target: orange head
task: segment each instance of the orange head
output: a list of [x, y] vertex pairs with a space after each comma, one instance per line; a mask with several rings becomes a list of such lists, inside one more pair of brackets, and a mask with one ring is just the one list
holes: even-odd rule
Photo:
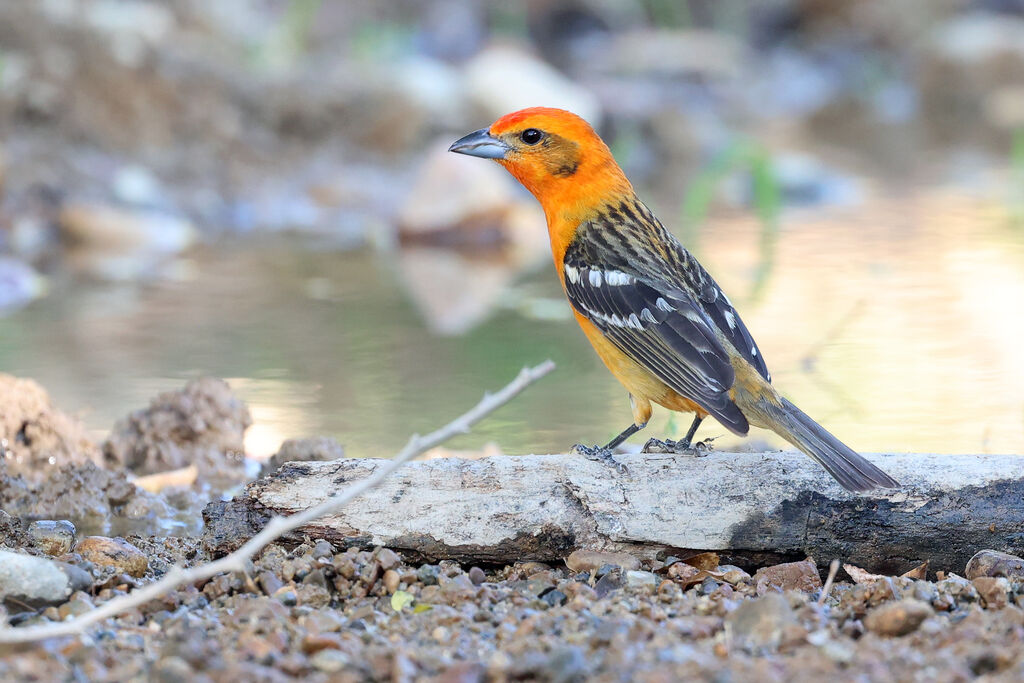
[[449, 151], [495, 160], [501, 164], [539, 200], [545, 210], [550, 228], [555, 223], [580, 221], [610, 198], [632, 192], [632, 187], [614, 160], [609, 149], [589, 124], [577, 115], [561, 109], [535, 107], [518, 111], [502, 117], [489, 127], [469, 134], [454, 143]]

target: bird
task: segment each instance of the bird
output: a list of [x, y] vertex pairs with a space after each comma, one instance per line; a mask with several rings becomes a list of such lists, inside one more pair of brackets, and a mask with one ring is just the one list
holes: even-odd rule
[[763, 355], [727, 295], [706, 270], [641, 200], [603, 140], [583, 118], [563, 109], [532, 107], [505, 115], [488, 127], [469, 133], [453, 143], [448, 151], [495, 161], [512, 174], [540, 202], [545, 215], [555, 268], [576, 320], [603, 363], [628, 392], [634, 421], [604, 447], [584, 450], [587, 455], [610, 460], [612, 450], [648, 424], [654, 403], [673, 411], [695, 413], [686, 437], [677, 442], [651, 440], [646, 447], [692, 454], [692, 441], [702, 421], [710, 415], [738, 437], [747, 435], [751, 426], [770, 429], [816, 461], [843, 487], [854, 492], [900, 487], [898, 482], [833, 436], [775, 389]]

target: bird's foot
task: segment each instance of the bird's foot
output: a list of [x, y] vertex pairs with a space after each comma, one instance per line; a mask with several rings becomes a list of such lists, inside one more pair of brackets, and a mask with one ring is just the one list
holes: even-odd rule
[[615, 459], [612, 451], [606, 447], [596, 446], [588, 446], [581, 444], [574, 444], [570, 450], [570, 454], [581, 455], [589, 459], [603, 464], [613, 468], [621, 473], [626, 473], [628, 470], [626, 466]]
[[693, 444], [686, 440], [672, 441], [674, 440], [661, 440], [652, 438], [648, 440], [642, 449], [641, 453], [664, 453], [684, 455], [692, 455], [698, 457], [705, 457], [713, 447], [712, 443], [713, 438], [706, 439], [700, 442]]

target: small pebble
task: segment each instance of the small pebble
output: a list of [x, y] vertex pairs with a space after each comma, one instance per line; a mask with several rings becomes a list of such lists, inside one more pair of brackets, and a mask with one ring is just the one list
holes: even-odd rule
[[[625, 553], [589, 551], [587, 550], [576, 550], [565, 561], [566, 566], [573, 572], [593, 571], [607, 566], [611, 568], [617, 567], [625, 571], [640, 569], [640, 562], [638, 558]], [[606, 569], [599, 577], [608, 571]]]
[[557, 589], [553, 589], [541, 595], [541, 599], [546, 603], [552, 607], [563, 605], [567, 600], [566, 594]]
[[400, 575], [393, 569], [388, 569], [384, 574], [382, 580], [386, 590], [390, 594], [396, 593], [400, 585], [401, 579]]
[[480, 568], [475, 566], [470, 569], [468, 575], [470, 579], [473, 584], [478, 586], [485, 582], [486, 578], [485, 572]]
[[869, 631], [883, 636], [898, 637], [914, 632], [925, 619], [933, 614], [931, 606], [921, 601], [911, 598], [906, 598], [898, 601], [886, 603], [871, 610], [865, 617], [863, 621], [865, 628]]
[[74, 544], [76, 531], [75, 526], [68, 520], [38, 520], [30, 523], [27, 530], [27, 534], [35, 545], [41, 550], [48, 555], [56, 557], [70, 552]]
[[638, 587], [649, 587], [654, 588], [658, 582], [658, 576], [651, 572], [630, 570], [625, 572], [624, 578], [627, 586], [635, 588]]
[[437, 584], [440, 571], [436, 565], [422, 565], [417, 571], [417, 577], [425, 586], [429, 586]]
[[401, 563], [401, 559], [399, 555], [393, 551], [387, 548], [381, 548], [376, 554], [376, 558], [382, 569], [387, 570], [397, 566]]

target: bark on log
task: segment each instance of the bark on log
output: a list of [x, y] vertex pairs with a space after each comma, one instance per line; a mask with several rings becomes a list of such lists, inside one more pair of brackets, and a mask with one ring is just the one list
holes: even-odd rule
[[[616, 456], [627, 472], [576, 455], [494, 456], [477, 460], [441, 459], [411, 463], [372, 492], [352, 502], [338, 514], [303, 528], [303, 533], [344, 545], [383, 545], [428, 560], [453, 559], [466, 563], [508, 563], [521, 560], [558, 561], [579, 548], [625, 551], [641, 557], [713, 550], [740, 566], [812, 556], [824, 563], [835, 557], [878, 573], [899, 573], [928, 560], [933, 568], [962, 573], [970, 556], [986, 547], [1018, 554], [1024, 546], [1024, 456], [899, 454], [868, 457], [904, 484], [903, 489], [858, 495], [846, 492], [806, 456], [795, 452], [751, 453], [714, 452], [706, 457], [647, 454]], [[286, 514], [315, 505], [350, 482], [369, 476], [384, 460], [344, 459], [332, 462], [290, 462], [270, 476], [252, 483], [241, 497], [207, 517], [214, 545], [225, 551], [224, 538], [239, 535], [216, 528], [220, 519], [244, 519], [254, 527], [272, 513]]]

